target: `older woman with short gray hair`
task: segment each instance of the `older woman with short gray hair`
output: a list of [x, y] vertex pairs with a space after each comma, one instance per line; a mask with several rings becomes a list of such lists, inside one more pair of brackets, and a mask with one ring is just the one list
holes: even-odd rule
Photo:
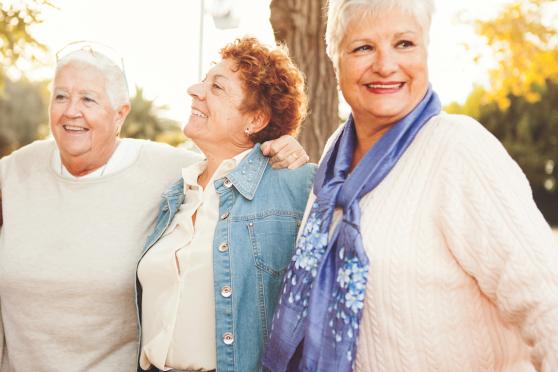
[[272, 371], [336, 372], [359, 371], [558, 371], [558, 251], [552, 232], [535, 205], [526, 177], [497, 140], [473, 118], [442, 113], [440, 101], [428, 81], [427, 53], [428, 36], [433, 0], [330, 0], [326, 35], [327, 51], [336, 69], [339, 86], [352, 112], [347, 122], [329, 140], [319, 168], [295, 255], [287, 272], [263, 362]]

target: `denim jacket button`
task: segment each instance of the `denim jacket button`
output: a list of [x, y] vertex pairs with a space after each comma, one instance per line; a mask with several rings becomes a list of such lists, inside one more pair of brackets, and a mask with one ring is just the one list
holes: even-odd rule
[[219, 244], [218, 250], [221, 252], [227, 252], [229, 248], [228, 244], [226, 242]]
[[223, 213], [220, 218], [223, 220], [229, 217], [230, 213], [228, 211], [224, 213]]
[[232, 185], [232, 181], [231, 181], [227, 178], [226, 177], [223, 184], [226, 188], [230, 188]]
[[234, 337], [232, 333], [228, 332], [227, 332], [223, 334], [223, 341], [226, 345], [230, 345], [233, 344], [234, 340]]
[[221, 290], [221, 295], [226, 298], [230, 297], [232, 294], [232, 288], [230, 286], [226, 285], [227, 286], [223, 286]]

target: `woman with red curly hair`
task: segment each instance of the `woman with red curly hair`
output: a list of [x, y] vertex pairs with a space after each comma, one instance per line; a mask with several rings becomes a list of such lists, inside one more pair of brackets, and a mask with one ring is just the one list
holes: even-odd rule
[[[182, 179], [164, 194], [159, 216], [153, 232], [148, 239], [137, 269], [137, 296], [138, 314], [141, 326], [139, 371], [262, 371], [260, 360], [264, 342], [268, 338], [272, 316], [279, 294], [283, 274], [294, 252], [296, 237], [315, 171], [315, 165], [305, 165], [297, 169], [274, 169], [259, 149], [261, 142], [296, 133], [306, 112], [306, 99], [303, 76], [290, 60], [286, 50], [280, 47], [270, 49], [253, 38], [246, 37], [227, 45], [220, 52], [222, 60], [212, 67], [203, 81], [190, 87], [187, 91], [192, 98], [192, 113], [183, 132], [205, 153], [206, 159], [182, 170]], [[306, 154], [301, 154], [301, 159], [287, 159], [295, 165], [306, 162]]]

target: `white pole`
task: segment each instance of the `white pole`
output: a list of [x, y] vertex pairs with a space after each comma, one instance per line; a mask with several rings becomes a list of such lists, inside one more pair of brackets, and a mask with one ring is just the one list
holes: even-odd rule
[[205, 7], [204, 4], [205, 0], [201, 0], [200, 7], [200, 18], [199, 39], [199, 45], [198, 66], [198, 81], [202, 81], [203, 61], [203, 44], [204, 22], [204, 11]]

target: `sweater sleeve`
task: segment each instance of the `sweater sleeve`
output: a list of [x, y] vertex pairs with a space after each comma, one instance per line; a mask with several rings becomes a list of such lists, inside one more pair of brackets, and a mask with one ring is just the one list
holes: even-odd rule
[[525, 176], [500, 143], [479, 124], [471, 119], [459, 124], [458, 134], [449, 146], [450, 152], [444, 174], [440, 210], [440, 225], [450, 250], [463, 269], [476, 280], [482, 292], [491, 300], [498, 310], [503, 321], [517, 328], [527, 344], [532, 347], [532, 360], [538, 370], [549, 372], [558, 370], [558, 244], [549, 226], [533, 201], [531, 189]]

